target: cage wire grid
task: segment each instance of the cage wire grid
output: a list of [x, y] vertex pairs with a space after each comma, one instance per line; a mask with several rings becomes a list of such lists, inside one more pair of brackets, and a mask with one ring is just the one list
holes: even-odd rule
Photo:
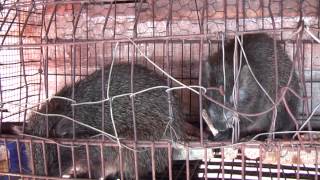
[[[111, 147], [119, 148], [119, 160], [122, 159], [123, 148], [145, 148], [153, 154], [151, 158], [152, 171], [149, 178], [158, 179], [272, 179], [318, 179], [318, 135], [310, 140], [305, 136], [302, 141], [259, 142], [241, 143], [230, 146], [230, 142], [212, 142], [206, 140], [204, 129], [205, 123], [201, 115], [202, 99], [195, 91], [201, 95], [201, 63], [206, 56], [215, 52], [221, 47], [221, 34], [229, 36], [262, 32], [271, 34], [275, 32], [277, 38], [292, 60], [297, 59], [302, 62], [301, 66], [296, 68], [304, 84], [303, 97], [312, 97], [302, 101], [300, 108], [299, 123], [300, 127], [310, 117], [311, 126], [318, 127], [319, 79], [318, 65], [320, 61], [319, 48], [319, 2], [314, 0], [298, 1], [238, 1], [234, 0], [226, 1], [213, 0], [199, 1], [186, 0], [180, 1], [157, 1], [153, 0], [135, 1], [128, 0], [76, 1], [71, 0], [63, 1], [16, 1], [4, 0], [0, 5], [0, 55], [1, 59], [0, 68], [1, 127], [6, 127], [6, 122], [20, 122], [24, 128], [30, 114], [40, 109], [40, 103], [46, 102], [63, 87], [69, 85], [73, 86], [78, 81], [85, 78], [105, 65], [109, 65], [113, 60], [117, 63], [140, 64], [160, 74], [167, 79], [167, 87], [177, 85], [162, 70], [177, 80], [191, 87], [174, 90], [178, 95], [180, 103], [185, 107], [183, 111], [188, 123], [200, 126], [198, 132], [193, 132], [191, 142], [181, 145], [167, 141], [139, 141], [121, 140], [122, 149], [117, 138], [111, 141], [103, 135], [101, 139], [68, 139], [54, 140], [47, 137], [15, 136], [1, 135], [1, 140], [5, 146], [13, 142], [20, 152], [23, 143], [29, 153], [35, 150], [31, 144], [41, 145], [44, 156], [46, 152], [45, 144], [53, 144], [58, 150], [68, 145], [72, 152], [72, 161], [74, 166], [77, 158], [74, 154], [76, 146], [84, 146], [88, 165], [90, 167], [90, 147], [95, 146], [102, 152], [104, 148]], [[10, 179], [19, 178], [59, 179], [63, 177], [61, 166], [63, 159], [58, 159], [60, 177], [46, 177], [49, 168], [44, 162], [45, 174], [41, 176], [35, 174], [34, 157], [29, 158], [30, 170], [24, 169], [24, 160], [19, 151], [16, 171], [9, 171], [10, 163], [4, 160], [10, 159], [8, 153], [3, 159], [5, 168], [0, 173]], [[158, 149], [166, 150], [168, 158], [167, 171], [164, 175], [156, 173], [154, 153]], [[133, 151], [135, 158], [135, 178], [139, 175], [137, 152]], [[173, 149], [180, 149], [181, 156], [173, 156]], [[106, 167], [103, 154], [100, 158], [101, 167]], [[73, 125], [73, 134], [75, 134], [76, 121]], [[151, 62], [157, 64], [161, 69], [157, 69]], [[303, 18], [304, 26], [298, 26]], [[302, 31], [302, 37], [294, 39]], [[77, 171], [73, 171], [73, 176], [77, 178]], [[122, 160], [118, 168], [123, 169]], [[124, 172], [120, 172], [121, 180], [124, 176]], [[89, 170], [88, 178], [93, 176]]]

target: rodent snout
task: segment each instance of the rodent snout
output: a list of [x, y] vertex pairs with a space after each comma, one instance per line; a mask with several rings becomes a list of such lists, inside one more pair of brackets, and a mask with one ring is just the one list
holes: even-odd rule
[[230, 118], [232, 118], [233, 114], [232, 112], [226, 112], [223, 116], [223, 112], [222, 109], [220, 113], [213, 108], [211, 106], [208, 110], [208, 114], [210, 119], [212, 122], [214, 127], [219, 131], [224, 131], [229, 128], [228, 123]]

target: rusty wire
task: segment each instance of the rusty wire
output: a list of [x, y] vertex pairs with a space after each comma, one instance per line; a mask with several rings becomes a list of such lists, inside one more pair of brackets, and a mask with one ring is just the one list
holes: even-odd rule
[[[126, 96], [133, 98], [137, 94], [142, 93], [146, 93], [150, 90], [158, 88], [162, 88], [167, 92], [184, 89], [196, 94], [202, 95], [207, 99], [217, 104], [224, 109], [226, 109], [242, 116], [249, 116], [247, 117], [258, 116], [273, 111], [279, 104], [283, 102], [292, 119], [295, 123], [298, 130], [298, 124], [296, 118], [292, 114], [285, 100], [285, 95], [288, 91], [293, 94], [301, 100], [306, 102], [312, 97], [301, 96], [289, 87], [294, 67], [292, 67], [291, 74], [286, 87], [283, 87], [275, 90], [278, 91], [276, 98], [271, 107], [261, 112], [253, 113], [243, 113], [237, 111], [236, 107], [232, 108], [228, 107], [221, 103], [205, 95], [207, 90], [214, 90], [219, 91], [221, 95], [224, 95], [225, 90], [220, 87], [205, 87], [201, 86], [201, 83], [195, 86], [189, 85], [183, 83], [173, 76], [171, 75], [170, 70], [171, 65], [169, 59], [170, 43], [174, 41], [200, 40], [200, 47], [204, 46], [204, 41], [210, 41], [217, 37], [216, 33], [209, 32], [208, 24], [210, 20], [208, 8], [216, 4], [206, 1], [203, 5], [195, 0], [195, 1], [191, 3], [196, 5], [196, 14], [199, 27], [199, 34], [183, 34], [185, 35], [174, 34], [172, 29], [174, 17], [173, 1], [169, 1], [169, 14], [166, 18], [166, 36], [158, 36], [153, 33], [153, 37], [143, 37], [138, 35], [137, 27], [139, 24], [139, 20], [143, 11], [142, 5], [143, 1], [134, 3], [139, 7], [135, 9], [134, 30], [133, 37], [122, 34], [116, 34], [116, 29], [115, 25], [113, 28], [114, 33], [112, 38], [105, 38], [105, 31], [110, 19], [114, 20], [114, 24], [117, 25], [116, 18], [112, 16], [110, 11], [117, 8], [119, 1], [108, 0], [96, 1], [77, 1], [69, 0], [67, 1], [33, 1], [32, 4], [23, 2], [17, 3], [5, 3], [1, 8], [16, 11], [23, 9], [25, 7], [35, 6], [37, 8], [44, 6], [54, 5], [55, 10], [53, 12], [50, 17], [48, 26], [44, 28], [44, 33], [47, 40], [43, 42], [29, 43], [22, 43], [22, 39], [19, 44], [5, 44], [7, 35], [11, 27], [9, 29], [4, 35], [1, 45], [1, 50], [8, 50], [16, 48], [20, 48], [20, 61], [24, 68], [25, 57], [23, 55], [25, 50], [32, 47], [41, 48], [47, 48], [46, 53], [48, 53], [48, 48], [51, 47], [61, 46], [65, 47], [69, 45], [73, 47], [74, 58], [73, 62], [75, 64], [76, 46], [81, 45], [93, 45], [109, 43], [117, 43], [116, 48], [119, 43], [128, 43], [134, 46], [134, 51], [146, 59], [153, 67], [155, 69], [162, 71], [168, 79], [168, 86], [154, 87], [137, 92], [132, 91], [131, 93], [119, 95], [119, 97]], [[84, 7], [89, 4], [93, 5], [99, 3], [103, 3], [106, 2], [110, 4], [108, 12], [107, 12], [102, 31], [103, 37], [102, 39], [78, 39], [76, 38], [77, 30], [77, 25]], [[245, 12], [241, 18], [240, 7], [245, 8], [245, 1], [241, 2], [237, 0], [236, 5], [237, 7], [236, 14], [233, 18], [236, 22], [236, 31], [230, 32], [227, 26], [228, 17], [224, 16], [223, 19], [225, 23], [224, 31], [225, 35], [233, 35], [235, 34], [242, 50], [241, 51], [245, 57], [245, 51], [241, 45], [240, 40], [238, 36], [243, 34], [260, 32], [277, 33], [281, 33], [281, 37], [284, 31], [293, 30], [292, 36], [294, 36], [305, 32], [312, 37], [315, 41], [319, 43], [319, 39], [309, 30], [319, 31], [319, 28], [309, 27], [309, 26], [295, 28], [284, 28], [282, 23], [280, 29], [277, 29], [276, 24], [271, 6], [271, 0], [266, 7], [261, 0], [261, 9], [267, 7], [269, 11], [269, 17], [271, 17], [272, 25], [272, 29], [254, 30], [248, 30], [241, 31], [240, 25], [241, 23], [245, 24], [246, 15]], [[128, 149], [132, 148], [133, 152], [138, 152], [137, 147], [150, 147], [153, 153], [156, 148], [165, 147], [171, 156], [171, 144], [166, 141], [154, 142], [136, 142], [137, 138], [135, 137], [135, 142], [129, 141], [128, 142], [120, 140], [117, 135], [106, 141], [106, 145], [101, 142], [92, 142], [97, 140], [78, 140], [76, 139], [63, 141], [55, 141], [49, 138], [38, 137], [25, 135], [32, 139], [33, 142], [48, 143], [52, 143], [60, 146], [73, 147], [79, 147], [73, 143], [80, 142], [80, 145], [88, 146], [88, 144], [101, 146], [108, 145], [116, 147], [119, 147], [120, 155], [120, 161], [121, 159], [121, 146], [123, 145], [128, 146]], [[77, 5], [81, 5], [80, 11], [74, 14], [72, 36], [73, 34], [72, 41], [60, 40], [49, 41], [48, 36], [51, 23], [56, 15], [56, 9], [57, 5], [70, 4]], [[243, 150], [245, 144], [254, 142], [260, 144], [254, 140], [259, 136], [271, 134], [292, 133], [295, 135], [302, 133], [317, 133], [319, 132], [307, 131], [301, 131], [310, 120], [320, 105], [317, 105], [300, 128], [299, 131], [273, 132], [274, 131], [259, 134], [246, 142], [223, 145], [223, 143], [209, 142], [204, 141], [202, 131], [200, 132], [201, 136], [201, 143], [197, 142], [193, 143], [183, 144], [181, 145], [188, 150], [191, 148], [205, 148], [206, 152], [208, 148], [221, 149], [222, 154], [225, 147], [241, 145], [241, 149]], [[138, 45], [141, 42], [146, 43], [165, 42], [167, 55], [166, 60], [169, 65], [167, 71], [163, 71], [161, 67], [156, 66], [151, 59]], [[71, 101], [71, 106], [78, 106], [86, 104], [97, 104], [108, 101], [112, 102], [112, 99], [118, 97], [109, 97], [107, 92], [107, 96], [100, 101], [92, 102], [86, 102], [76, 103], [74, 100], [63, 97], [52, 97], [55, 98], [60, 98], [64, 100]], [[24, 104], [16, 104], [8, 102], [6, 104], [20, 107], [21, 111], [25, 111], [24, 117], [26, 114], [27, 110], [36, 113], [38, 113], [31, 108], [27, 97]], [[301, 47], [301, 35], [297, 41], [297, 46], [296, 55], [293, 60], [294, 64], [299, 62], [303, 57], [300, 56]], [[35, 177], [44, 178], [39, 176], [10, 173], [0, 173], [0, 174], [24, 177]], [[152, 166], [153, 170], [152, 175], [155, 180], [156, 175], [155, 172], [155, 160], [153, 156], [152, 161]], [[170, 157], [168, 157], [170, 170], [169, 175], [172, 179], [172, 166]], [[169, 87], [170, 81], [173, 81], [180, 86]], [[199, 51], [200, 60], [202, 60], [203, 53], [203, 49], [202, 47]], [[279, 167], [280, 167], [278, 154], [278, 168], [277, 177], [280, 177]], [[98, 131], [99, 135], [110, 137], [107, 135], [102, 131]], [[189, 165], [186, 166], [188, 179], [190, 172]], [[75, 122], [74, 117], [62, 117]], [[26, 18], [23, 27], [28, 26], [28, 18]], [[223, 8], [225, 14], [227, 9], [227, 3], [225, 3]], [[244, 154], [242, 151], [242, 165], [244, 165]], [[247, 5], [250, 7], [254, 5], [250, 0]], [[21, 39], [24, 32], [24, 27], [19, 36]], [[49, 59], [43, 55], [43, 59], [48, 63]], [[138, 176], [137, 165], [135, 166], [136, 177]], [[155, 9], [155, 2], [152, 0], [152, 8]], [[27, 84], [27, 76], [24, 76], [24, 83]], [[205, 169], [205, 176], [207, 179], [208, 169]], [[295, 144], [292, 142], [283, 142], [283, 144]], [[275, 83], [278, 84], [278, 75], [277, 73]], [[1, 120], [2, 122], [4, 112], [1, 111]], [[259, 14], [259, 8], [254, 10], [254, 12]], [[259, 165], [260, 170], [263, 168], [260, 160]], [[205, 165], [208, 166], [207, 158], [205, 158]], [[40, 114], [45, 116], [49, 116], [54, 114]], [[223, 179], [225, 173], [224, 168], [222, 172]], [[276, 66], [278, 60], [276, 55], [275, 60]], [[241, 174], [245, 175], [244, 169], [242, 169]], [[262, 178], [262, 172], [259, 172], [259, 177]], [[72, 73], [74, 78], [76, 73], [74, 70]], [[23, 140], [20, 142], [28, 142], [28, 140], [21, 139]], [[49, 100], [49, 97], [45, 97], [45, 101]], [[262, 17], [264, 17], [264, 12], [262, 9]], [[1, 102], [2, 100], [2, 91], [0, 88], [1, 94]], [[23, 74], [26, 74], [25, 69], [23, 69]], [[281, 2], [281, 8], [283, 8], [283, 2]], [[224, 167], [224, 161], [222, 161], [222, 167]], [[170, 142], [179, 144], [181, 142]], [[273, 116], [273, 121], [275, 121], [275, 116]], [[302, 145], [300, 141], [296, 143]], [[315, 141], [313, 145], [318, 145]], [[186, 158], [187, 164], [190, 163]], [[302, 8], [302, 2], [299, 7]], [[109, 80], [111, 76], [111, 70], [110, 72]], [[15, 21], [16, 17], [11, 20]], [[82, 125], [87, 126], [84, 122]], [[275, 52], [277, 50], [274, 45]], [[132, 63], [137, 60], [135, 58]], [[207, 153], [205, 153], [205, 157], [207, 157]], [[61, 166], [59, 169], [61, 174]], [[124, 177], [122, 173], [120, 177]], [[262, 21], [264, 26], [265, 21]], [[110, 106], [111, 110], [112, 113], [112, 106]], [[89, 155], [87, 146], [87, 148], [88, 157]], [[75, 161], [74, 156], [72, 161]], [[117, 16], [116, 11], [114, 15]], [[33, 143], [30, 140], [29, 143]]]

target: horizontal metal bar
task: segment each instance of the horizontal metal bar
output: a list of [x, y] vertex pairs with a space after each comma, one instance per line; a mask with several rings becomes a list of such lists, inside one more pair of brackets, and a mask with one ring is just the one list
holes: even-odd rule
[[[94, 145], [100, 145], [102, 142], [106, 146], [118, 146], [117, 142], [112, 141], [107, 139], [106, 140], [96, 139], [75, 139], [77, 140], [69, 139], [57, 139], [47, 140], [41, 139], [41, 140], [34, 138], [30, 138], [26, 136], [22, 137], [22, 136], [19, 137], [10, 135], [6, 135], [2, 134], [0, 137], [0, 141], [16, 141], [18, 138], [20, 142], [28, 143], [32, 142], [37, 143], [41, 143], [44, 141], [49, 144], [55, 144], [57, 143], [52, 141], [56, 141], [65, 144], [70, 145], [68, 144], [87, 145], [85, 144]], [[298, 141], [281, 141], [282, 147], [289, 146], [287, 147], [298, 146], [303, 144], [306, 149], [310, 148], [311, 149], [316, 146], [320, 146], [320, 142], [301, 141], [302, 143]], [[160, 140], [158, 141], [141, 141], [137, 142], [137, 147], [151, 147], [153, 143], [155, 147], [162, 148], [168, 148], [168, 140]], [[227, 146], [232, 145], [231, 142], [220, 142], [204, 141], [205, 147], [210, 148], [214, 148], [222, 146]], [[246, 147], [256, 147], [260, 145], [271, 145], [267, 142], [256, 142], [244, 143]], [[195, 141], [193, 142], [188, 142], [188, 146], [191, 148], [199, 148], [204, 147], [199, 142]], [[135, 141], [129, 140], [119, 140], [123, 144], [133, 147]], [[176, 144], [172, 146], [178, 149], [183, 147], [183, 145]], [[235, 144], [232, 146], [238, 146], [241, 144]]]
[[[72, 39], [62, 41], [61, 43], [61, 40], [51, 40], [51, 42], [47, 43], [22, 44], [2, 45], [1, 48], [4, 49], [16, 48], [27, 47], [46, 47], [64, 45], [85, 45], [101, 43], [131, 43], [132, 40], [136, 43], [143, 42], [151, 42], [153, 43], [158, 41], [162, 42], [168, 40], [172, 41], [175, 40], [198, 40], [201, 38], [205, 38], [205, 40], [209, 40], [212, 42], [221, 42], [216, 40], [217, 35], [216, 33], [212, 33], [210, 34], [202, 34], [180, 35], [161, 36], [155, 37], [144, 37], [132, 38], [130, 37], [104, 39], [86, 40], [87, 39], [82, 40], [78, 40], [75, 42], [72, 41]], [[295, 30], [292, 28], [286, 28], [288, 29], [276, 30], [257, 30], [246, 32], [239, 32], [236, 34], [253, 34], [259, 32], [271, 33], [272, 32], [280, 32], [290, 30]], [[234, 32], [227, 32], [228, 35], [233, 35], [236, 33]], [[289, 40], [285, 42], [290, 42], [295, 43], [295, 41], [293, 40]], [[304, 40], [303, 43], [309, 42], [313, 42], [309, 40]]]

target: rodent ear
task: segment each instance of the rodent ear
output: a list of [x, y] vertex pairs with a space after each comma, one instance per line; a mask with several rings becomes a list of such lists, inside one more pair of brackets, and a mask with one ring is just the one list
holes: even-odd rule
[[50, 109], [55, 110], [63, 108], [62, 105], [64, 102], [61, 101], [64, 101], [60, 99], [56, 99], [54, 98], [50, 100], [48, 104], [48, 109]]

